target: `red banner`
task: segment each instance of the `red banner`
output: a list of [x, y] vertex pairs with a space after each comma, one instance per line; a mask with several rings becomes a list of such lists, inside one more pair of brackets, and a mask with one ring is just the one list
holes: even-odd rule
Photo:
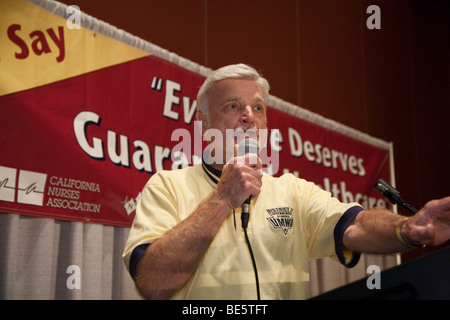
[[[55, 75], [59, 72], [66, 75], [46, 80], [37, 80], [29, 85], [19, 79], [26, 77], [40, 78], [28, 70], [24, 73], [0, 71], [15, 84], [2, 83], [0, 129], [0, 211], [77, 221], [86, 221], [121, 226], [130, 226], [134, 216], [134, 210], [142, 188], [153, 173], [163, 169], [173, 169], [198, 163], [202, 152], [195, 145], [201, 138], [194, 126], [197, 90], [204, 81], [204, 76], [165, 59], [139, 53], [128, 59], [124, 59], [73, 74], [70, 62], [83, 47], [70, 48], [69, 44], [87, 30], [69, 30], [63, 25], [58, 39], [65, 38], [65, 57], [45, 62], [55, 65]], [[378, 177], [390, 181], [390, 151], [385, 142], [375, 143], [364, 135], [342, 126], [343, 130], [330, 128], [329, 124], [337, 125], [325, 119], [322, 126], [318, 121], [302, 120], [292, 108], [274, 98], [267, 112], [269, 126], [268, 157], [273, 166], [267, 168], [268, 173], [278, 176], [288, 171], [300, 177], [317, 183], [345, 202], [356, 201], [367, 207], [386, 206], [385, 200], [372, 189]], [[19, 22], [20, 14], [11, 8], [17, 16], [12, 15], [1, 23], [2, 34], [9, 34], [9, 38], [2, 38], [2, 61], [6, 56], [20, 67], [32, 59], [37, 66], [34, 70], [41, 67], [40, 55], [31, 56], [33, 48], [41, 49], [44, 41], [58, 36], [44, 36], [48, 26], [30, 26], [29, 15]], [[181, 129], [189, 133], [193, 153], [186, 152], [177, 158], [172, 148], [188, 142], [171, 135]], [[48, 12], [55, 31], [63, 23]], [[96, 35], [94, 39], [117, 45], [117, 41]], [[31, 31], [42, 30], [43, 37], [28, 37]], [[23, 58], [24, 47], [27, 46], [30, 57]], [[44, 10], [32, 4], [32, 10]], [[88, 50], [104, 50], [95, 47]], [[349, 132], [358, 135], [352, 138]]]

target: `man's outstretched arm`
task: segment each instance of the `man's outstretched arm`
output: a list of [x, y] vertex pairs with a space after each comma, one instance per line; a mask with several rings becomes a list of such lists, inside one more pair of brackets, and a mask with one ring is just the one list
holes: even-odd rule
[[384, 254], [408, 251], [415, 247], [419, 247], [425, 245], [436, 246], [446, 242], [450, 237], [450, 196], [442, 199], [430, 201], [420, 210], [413, 216], [408, 218], [382, 209], [373, 209], [361, 211], [345, 232], [343, 242], [345, 247], [353, 251], [378, 254]]

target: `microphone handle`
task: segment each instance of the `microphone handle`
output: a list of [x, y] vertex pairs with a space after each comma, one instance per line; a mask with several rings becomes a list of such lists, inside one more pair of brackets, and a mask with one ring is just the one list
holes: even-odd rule
[[417, 213], [418, 210], [408, 203], [403, 199], [400, 197], [393, 194], [389, 193], [389, 196], [386, 195], [386, 192], [385, 194], [393, 203], [398, 205], [407, 210], [411, 213], [413, 214]]
[[242, 227], [245, 229], [247, 228], [249, 219], [249, 209], [251, 197], [250, 195], [244, 202], [241, 207], [242, 211], [241, 216]]

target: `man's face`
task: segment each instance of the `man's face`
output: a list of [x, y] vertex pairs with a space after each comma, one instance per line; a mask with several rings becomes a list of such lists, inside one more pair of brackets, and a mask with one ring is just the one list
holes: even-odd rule
[[[207, 96], [209, 107], [209, 111], [207, 116], [200, 112], [197, 113], [197, 119], [203, 121], [203, 132], [213, 128], [219, 130], [222, 134], [223, 140], [227, 137], [226, 129], [241, 129], [244, 131], [251, 129], [256, 130], [256, 135], [260, 129], [267, 129], [266, 104], [264, 100], [262, 91], [257, 83], [251, 80], [233, 79], [226, 79], [215, 83], [208, 91]], [[224, 150], [226, 146], [226, 141], [222, 140]]]

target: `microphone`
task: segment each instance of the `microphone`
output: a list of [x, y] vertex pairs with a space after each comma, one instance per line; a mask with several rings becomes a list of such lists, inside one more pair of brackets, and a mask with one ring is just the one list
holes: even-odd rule
[[[241, 207], [242, 208], [241, 219], [243, 229], [245, 236], [246, 241], [249, 251], [254, 269], [256, 286], [257, 294], [257, 299], [260, 300], [260, 295], [259, 280], [257, 268], [256, 263], [248, 236], [247, 232], [247, 228], [249, 219], [249, 209], [251, 197], [250, 195], [244, 202]], [[259, 155], [259, 146], [256, 140], [251, 138], [246, 138], [239, 143], [238, 150], [238, 156], [243, 156], [247, 154], [254, 154]]]
[[418, 210], [413, 207], [408, 203], [404, 200], [402, 198], [399, 191], [397, 190], [384, 180], [383, 179], [379, 179], [376, 183], [375, 185], [375, 189], [382, 194], [393, 204], [397, 204], [406, 209], [412, 213], [415, 214]]
[[[256, 140], [251, 138], [247, 138], [242, 140], [239, 144], [237, 154], [239, 156], [244, 156], [247, 154], [254, 154], [259, 155], [259, 146]], [[249, 209], [251, 197], [250, 195], [244, 202], [241, 206], [242, 212], [241, 216], [242, 226], [245, 230], [247, 228], [249, 217]]]

